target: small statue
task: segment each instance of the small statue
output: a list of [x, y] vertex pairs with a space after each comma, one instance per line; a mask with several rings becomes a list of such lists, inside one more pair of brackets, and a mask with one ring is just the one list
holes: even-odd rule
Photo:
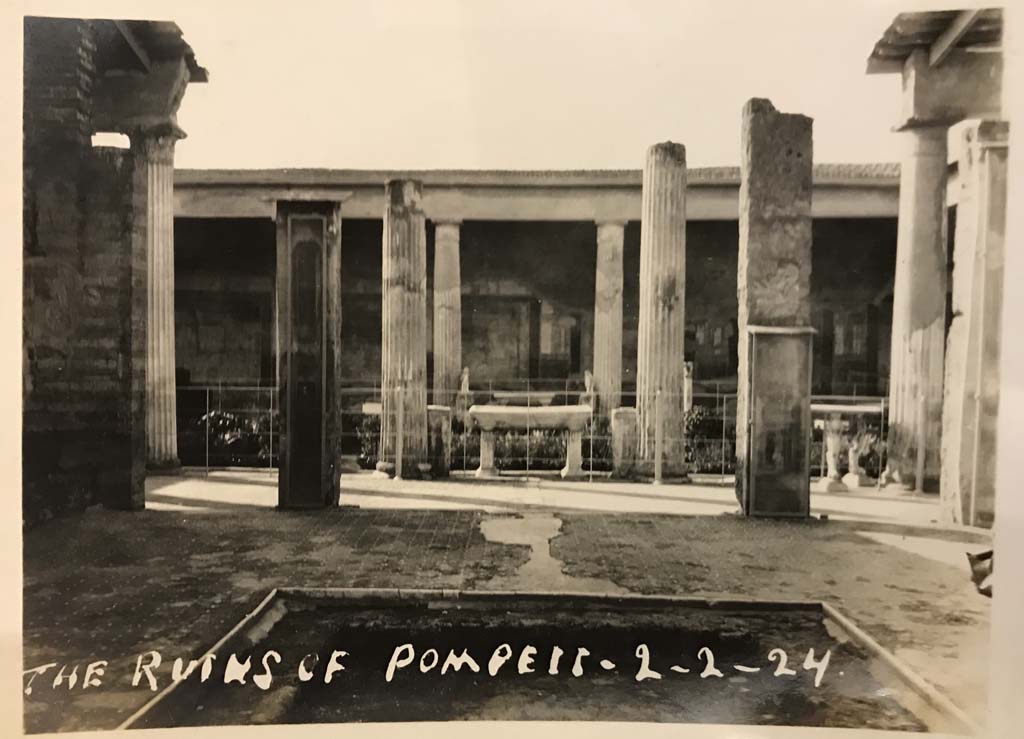
[[594, 407], [595, 394], [594, 387], [594, 378], [592, 372], [589, 370], [584, 370], [584, 392], [580, 394], [579, 403], [581, 405], [587, 405]]
[[866, 472], [860, 465], [860, 457], [869, 453], [877, 440], [877, 434], [866, 431], [861, 431], [856, 434], [851, 434], [848, 440], [848, 462], [849, 472], [841, 479], [848, 488], [866, 487], [875, 484], [873, 480], [867, 476]]
[[823, 441], [825, 445], [825, 454], [827, 465], [827, 474], [816, 484], [815, 489], [821, 492], [845, 492], [849, 490], [842, 481], [838, 470], [839, 454], [844, 424], [840, 413], [830, 413], [824, 423], [823, 434]]
[[471, 404], [471, 396], [469, 386], [469, 371], [468, 367], [464, 367], [461, 373], [459, 387], [456, 397], [455, 418], [459, 419], [464, 425], [468, 423], [468, 410]]

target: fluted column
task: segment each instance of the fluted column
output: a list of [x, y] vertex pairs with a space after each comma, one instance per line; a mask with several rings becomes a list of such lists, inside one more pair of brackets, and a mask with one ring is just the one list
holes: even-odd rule
[[453, 407], [462, 369], [461, 326], [460, 226], [459, 222], [440, 222], [435, 224], [433, 308], [434, 312], [433, 329], [433, 398], [435, 404]]
[[[886, 477], [889, 481], [930, 490], [937, 490], [940, 468], [947, 271], [947, 235], [946, 216], [947, 128], [942, 126], [909, 129], [901, 133], [905, 146], [901, 168], [896, 265], [894, 281], [891, 356], [890, 364], [888, 453]], [[923, 480], [917, 481], [918, 463], [923, 464]]]
[[[382, 409], [378, 470], [407, 477], [418, 475], [427, 458], [426, 335], [426, 241], [421, 182], [410, 180], [393, 180], [386, 183], [383, 234], [382, 297]], [[402, 406], [402, 469], [396, 469], [396, 442], [400, 402]]]
[[660, 390], [664, 442], [663, 475], [668, 477], [686, 475], [683, 438], [684, 396], [684, 332], [686, 210], [685, 203], [687, 176], [685, 146], [666, 141], [649, 148], [643, 173], [641, 224], [640, 292], [637, 371], [637, 403], [639, 440], [638, 461], [645, 472], [653, 468], [656, 442], [655, 424], [657, 395]]
[[179, 464], [177, 451], [174, 302], [174, 242], [173, 159], [176, 134], [143, 137], [139, 147], [146, 160], [148, 196], [147, 215], [147, 248], [148, 260], [147, 297], [146, 424], [147, 448], [147, 465], [156, 468], [174, 467]]
[[619, 222], [598, 223], [595, 291], [593, 372], [599, 412], [606, 415], [619, 406], [622, 386], [623, 258], [624, 223]]
[[943, 521], [986, 527], [993, 524], [1000, 384], [1000, 344], [1007, 203], [1008, 124], [1000, 121], [976, 121], [962, 123], [956, 130], [959, 193], [954, 245], [952, 284], [953, 318], [947, 335], [942, 423], [941, 490]]

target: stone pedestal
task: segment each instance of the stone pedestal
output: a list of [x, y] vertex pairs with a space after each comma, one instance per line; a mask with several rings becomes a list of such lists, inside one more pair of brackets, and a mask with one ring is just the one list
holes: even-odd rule
[[448, 406], [428, 405], [428, 454], [432, 478], [448, 477], [450, 473], [451, 443], [451, 427], [452, 413]]
[[809, 349], [811, 248], [812, 120], [805, 116], [779, 113], [767, 99], [750, 99], [743, 108], [742, 120], [738, 274], [738, 359], [736, 473], [737, 496], [746, 515], [806, 516], [809, 509], [810, 377]]
[[450, 406], [454, 404], [462, 370], [461, 327], [460, 228], [459, 222], [437, 222], [435, 226], [433, 293], [433, 402], [438, 405]]
[[628, 478], [635, 475], [638, 438], [638, 425], [636, 408], [623, 407], [612, 410], [611, 417], [612, 451], [613, 457], [613, 477]]
[[850, 431], [847, 438], [848, 472], [842, 477], [842, 481], [848, 488], [853, 489], [876, 486], [877, 481], [869, 476], [860, 464], [860, 457], [869, 453], [877, 440], [877, 436], [873, 433], [868, 433], [864, 427], [862, 419], [858, 419], [858, 429]]
[[[894, 281], [886, 481], [930, 491], [937, 491], [940, 472], [941, 427], [947, 271], [947, 217], [946, 213], [947, 129], [943, 126], [910, 129], [901, 133], [905, 147], [901, 165], [897, 258]], [[917, 480], [919, 470], [924, 478]]]
[[958, 147], [958, 193], [952, 281], [953, 319], [947, 336], [942, 433], [941, 499], [943, 520], [947, 522], [991, 527], [994, 513], [996, 450], [1000, 379], [999, 367], [1007, 195], [1008, 124], [994, 121], [968, 121], [953, 130]]
[[476, 477], [496, 477], [499, 473], [495, 465], [494, 455], [495, 449], [495, 435], [493, 430], [481, 430], [480, 449], [480, 457], [479, 466], [476, 472]]
[[831, 414], [825, 422], [823, 438], [827, 467], [826, 475], [815, 483], [814, 489], [819, 492], [848, 492], [848, 488], [840, 475], [838, 465], [843, 426], [841, 416], [837, 414]]
[[[419, 474], [418, 464], [427, 462], [426, 331], [426, 240], [421, 183], [410, 180], [393, 180], [386, 183], [383, 234], [382, 296], [382, 410], [378, 470], [404, 477], [413, 477]], [[401, 451], [397, 445], [399, 432], [402, 437]], [[403, 465], [396, 469], [399, 458]]]
[[684, 379], [684, 412], [689, 412], [693, 406], [693, 362], [684, 362], [684, 368], [685, 372]]
[[664, 440], [663, 477], [680, 477], [686, 474], [684, 435], [684, 332], [686, 217], [686, 191], [687, 175], [685, 146], [665, 141], [649, 148], [643, 173], [642, 193], [640, 267], [640, 289], [637, 372], [638, 462], [645, 475], [652, 473], [655, 466], [657, 392], [662, 392], [662, 416]]
[[599, 223], [597, 227], [597, 245], [594, 322], [594, 355], [593, 368], [598, 414], [607, 415], [619, 406], [622, 385], [623, 261], [624, 223]]
[[577, 478], [583, 476], [582, 459], [582, 430], [571, 429], [567, 432], [566, 449], [566, 461], [565, 465], [560, 472], [561, 477], [568, 479]]
[[170, 132], [166, 135], [144, 136], [139, 147], [147, 163], [148, 199], [147, 217], [148, 273], [148, 303], [146, 381], [146, 414], [147, 466], [154, 468], [178, 467], [179, 463], [177, 451], [174, 304], [174, 227], [173, 170], [174, 147], [178, 136]]

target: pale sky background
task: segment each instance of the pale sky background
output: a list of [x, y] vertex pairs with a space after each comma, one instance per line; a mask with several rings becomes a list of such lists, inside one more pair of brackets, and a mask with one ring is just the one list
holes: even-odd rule
[[174, 3], [28, 3], [58, 14], [64, 10], [174, 19], [210, 74], [210, 83], [189, 85], [178, 119], [190, 136], [178, 144], [176, 166], [202, 168], [320, 167], [341, 168], [641, 168], [646, 146], [667, 139], [685, 143], [691, 167], [738, 163], [740, 109], [749, 96], [770, 97], [778, 109], [814, 117], [815, 160], [823, 163], [898, 160], [898, 136], [891, 132], [899, 106], [899, 75], [867, 76], [864, 65], [874, 43], [897, 12], [944, 4], [901, 0], [742, 2], [730, 0], [620, 1], [548, 0], [339, 0], [330, 4], [297, 0], [270, 3], [180, 0]]

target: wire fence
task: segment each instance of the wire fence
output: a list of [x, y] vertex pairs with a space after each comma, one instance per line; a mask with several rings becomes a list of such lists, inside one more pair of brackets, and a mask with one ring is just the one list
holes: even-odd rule
[[[494, 431], [494, 462], [499, 471], [531, 473], [561, 470], [567, 461], [567, 432], [560, 428], [538, 428], [559, 406], [590, 405], [592, 412], [581, 434], [582, 471], [593, 476], [612, 471], [613, 440], [609, 413], [600, 411], [582, 380], [548, 379], [487, 380], [458, 393], [451, 415], [450, 470], [471, 472], [480, 466], [481, 433], [468, 416], [467, 409], [474, 405], [530, 407], [521, 426]], [[277, 467], [280, 442], [279, 398], [276, 387], [226, 384], [180, 386], [177, 391], [178, 453], [183, 465], [212, 469], [231, 467], [262, 468], [271, 471]], [[735, 472], [736, 397], [734, 387], [726, 383], [696, 383], [689, 397], [666, 395], [661, 398], [663, 423], [660, 442], [671, 455], [683, 456], [691, 474], [730, 475]], [[839, 453], [841, 472], [846, 472], [847, 446], [868, 436], [875, 440], [864, 447], [860, 463], [868, 475], [876, 476], [881, 468], [885, 427], [884, 397], [849, 395], [816, 395], [811, 398], [816, 410], [811, 442], [811, 475], [825, 474], [824, 407], [852, 403], [869, 409], [881, 407], [881, 412], [845, 415], [846, 430]], [[341, 453], [360, 468], [372, 470], [378, 460], [382, 408], [380, 383], [373, 381], [354, 381], [339, 387], [341, 407]], [[636, 407], [636, 392], [629, 387], [622, 392], [619, 406]]]

